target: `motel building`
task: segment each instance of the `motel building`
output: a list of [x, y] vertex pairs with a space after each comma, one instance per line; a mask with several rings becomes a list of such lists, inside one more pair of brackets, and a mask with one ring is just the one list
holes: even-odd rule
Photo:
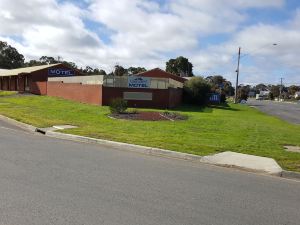
[[20, 93], [30, 93], [38, 95], [43, 95], [59, 97], [84, 103], [99, 105], [109, 105], [112, 100], [116, 98], [121, 98], [125, 99], [130, 107], [168, 108], [173, 108], [180, 105], [182, 101], [182, 90], [185, 79], [176, 75], [164, 71], [158, 68], [134, 75], [130, 76], [121, 76], [99, 75], [85, 76], [78, 71], [63, 64], [53, 64], [23, 68], [8, 70], [0, 70], [0, 90], [17, 91]]

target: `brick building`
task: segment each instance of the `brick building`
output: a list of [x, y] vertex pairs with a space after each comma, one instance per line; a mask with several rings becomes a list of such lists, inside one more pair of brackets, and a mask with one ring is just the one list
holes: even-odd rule
[[185, 79], [159, 69], [155, 69], [132, 76], [123, 76], [121, 77], [104, 75], [83, 76], [79, 71], [62, 64], [47, 65], [8, 70], [0, 71], [0, 90], [7, 90], [33, 93], [33, 94], [53, 96], [91, 104], [102, 105], [109, 105], [112, 99], [119, 98], [125, 99], [130, 107], [172, 108], [180, 105], [182, 100], [182, 90]]

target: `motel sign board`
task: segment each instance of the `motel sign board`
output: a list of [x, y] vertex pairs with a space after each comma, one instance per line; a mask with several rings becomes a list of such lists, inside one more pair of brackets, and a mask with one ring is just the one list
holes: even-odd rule
[[51, 76], [74, 76], [74, 70], [64, 69], [53, 68], [51, 69], [52, 68], [48, 69], [48, 75]]
[[150, 78], [146, 77], [139, 77], [133, 76], [129, 76], [128, 79], [128, 87], [131, 88], [150, 88]]

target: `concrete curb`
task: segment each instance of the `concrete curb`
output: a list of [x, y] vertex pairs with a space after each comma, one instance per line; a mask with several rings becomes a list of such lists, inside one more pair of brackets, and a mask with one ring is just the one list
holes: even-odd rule
[[138, 145], [119, 142], [112, 141], [101, 139], [92, 138], [83, 136], [68, 134], [51, 131], [48, 131], [44, 133], [46, 136], [53, 137], [66, 140], [89, 143], [100, 144], [109, 145], [114, 147], [128, 150], [141, 153], [152, 155], [156, 155], [181, 159], [192, 161], [196, 161], [200, 162], [200, 161], [202, 157], [200, 156], [195, 155], [191, 154], [178, 152], [162, 149]]
[[280, 175], [280, 177], [292, 179], [299, 179], [300, 181], [300, 173], [298, 172], [289, 171], [283, 170]]
[[[140, 153], [157, 156], [164, 156], [164, 157], [180, 159], [196, 162], [218, 166], [225, 167], [235, 167], [231, 165], [225, 165], [215, 164], [203, 162], [203, 157], [191, 154], [178, 152], [162, 149], [132, 144], [125, 143], [93, 138], [83, 136], [61, 133], [50, 131], [46, 131], [41, 128], [38, 128], [15, 120], [2, 115], [0, 115], [0, 119], [1, 119], [9, 123], [28, 131], [33, 132], [38, 132], [42, 133], [46, 136], [66, 140], [88, 143], [107, 145], [120, 149]], [[281, 173], [272, 175], [284, 178], [295, 179], [300, 179], [300, 173], [291, 171], [287, 171], [283, 170]], [[239, 169], [248, 171], [248, 168], [238, 167]], [[262, 173], [260, 172], [266, 173], [263, 171], [252, 171], [255, 172]]]
[[37, 128], [31, 125], [21, 122], [15, 120], [7, 117], [0, 114], [0, 119], [1, 119], [11, 124], [21, 128], [28, 131], [32, 132], [36, 132]]

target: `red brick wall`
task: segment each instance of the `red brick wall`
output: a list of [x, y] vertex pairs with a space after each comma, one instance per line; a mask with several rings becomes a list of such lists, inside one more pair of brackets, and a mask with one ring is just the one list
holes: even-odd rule
[[102, 104], [102, 86], [100, 85], [83, 85], [79, 83], [73, 84], [73, 83], [51, 82], [47, 82], [47, 95], [50, 96], [59, 97], [80, 102], [85, 103], [100, 105]]
[[1, 90], [9, 90], [9, 77], [2, 77]]
[[36, 81], [38, 82], [32, 82], [32, 81], [29, 83], [30, 87], [30, 92], [34, 94], [41, 95], [46, 95], [47, 93], [47, 82], [45, 81], [40, 81], [42, 82]]
[[7, 90], [7, 83], [6, 79], [8, 78], [4, 77], [1, 77], [0, 80], [0, 90]]
[[[3, 77], [2, 80], [3, 80], [1, 85], [0, 83], [0, 89], [6, 90], [10, 90], [14, 91], [18, 89], [18, 91], [23, 92], [24, 92], [25, 79], [24, 76], [28, 76], [28, 83], [30, 88], [29, 92], [34, 93], [32, 94], [46, 95], [47, 93], [47, 83], [46, 83], [48, 79], [48, 68], [45, 68], [45, 69], [30, 73], [31, 74], [21, 74], [17, 76], [11, 76], [10, 80], [9, 82], [9, 77]], [[72, 69], [68, 67], [62, 64], [63, 65], [58, 65], [49, 68], [51, 68], [68, 69]], [[76, 76], [81, 75], [80, 71], [76, 70], [74, 70], [75, 77]], [[19, 83], [18, 88], [17, 87], [17, 78]]]
[[[157, 108], [163, 108], [161, 109], [171, 108], [180, 105], [181, 101], [181, 96], [180, 92], [183, 90], [179, 89], [173, 89], [175, 90], [167, 89], [145, 89], [125, 88], [103, 87], [102, 90], [102, 94], [103, 98], [102, 101], [103, 105], [109, 105], [112, 100], [116, 98], [123, 98], [123, 92], [148, 92], [152, 93], [152, 101], [148, 100], [127, 100], [129, 107]], [[170, 99], [170, 94], [172, 95]], [[179, 99], [176, 98], [179, 97]]]
[[[30, 92], [34, 94], [42, 95], [46, 95], [47, 93], [47, 87], [48, 73], [48, 69], [51, 69], [49, 68], [44, 69], [39, 71], [33, 72], [29, 75], [29, 80]], [[50, 68], [69, 69], [72, 69], [68, 67], [62, 64], [63, 65], [59, 65]], [[80, 72], [76, 70], [74, 70], [74, 72], [75, 76], [81, 75], [80, 74]]]

